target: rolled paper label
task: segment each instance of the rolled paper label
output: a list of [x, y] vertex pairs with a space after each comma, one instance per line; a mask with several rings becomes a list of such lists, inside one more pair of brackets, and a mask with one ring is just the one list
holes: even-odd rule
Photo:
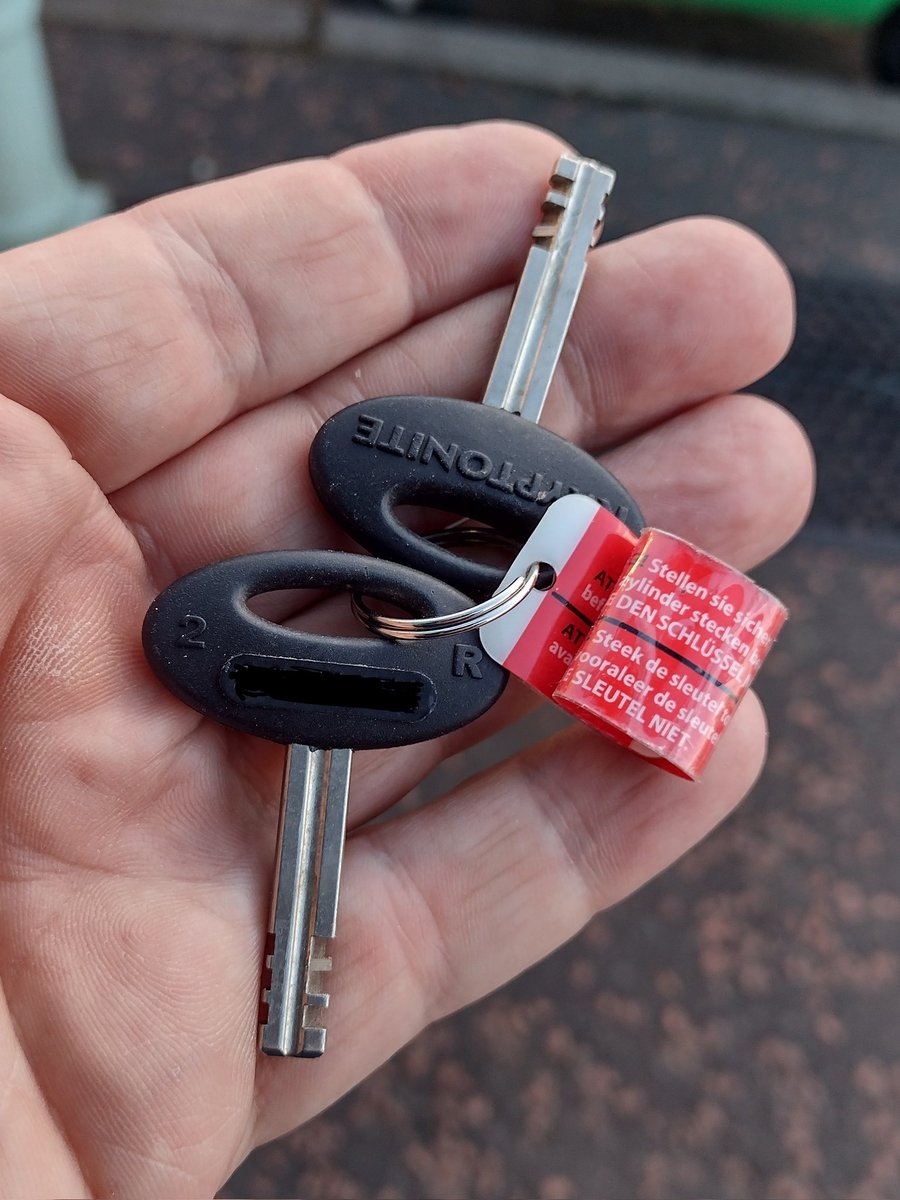
[[548, 698], [584, 643], [604, 604], [612, 593], [633, 552], [637, 538], [621, 521], [589, 496], [571, 495], [559, 498], [549, 508], [513, 562], [500, 587], [506, 586], [536, 562], [549, 564], [555, 571], [555, 581], [545, 590], [535, 589], [507, 615], [489, 623], [480, 630], [483, 648], [496, 661]]
[[662, 769], [696, 780], [772, 646], [788, 614], [777, 598], [741, 573], [677, 536], [651, 527], [642, 533], [629, 563], [552, 695], [555, 702], [575, 717], [656, 762]]

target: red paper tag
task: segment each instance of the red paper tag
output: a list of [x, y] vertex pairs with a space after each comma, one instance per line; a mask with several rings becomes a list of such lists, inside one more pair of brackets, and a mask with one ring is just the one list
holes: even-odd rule
[[638, 542], [631, 561], [552, 696], [556, 703], [584, 722], [654, 760], [662, 768], [691, 779], [698, 778], [722, 732], [752, 682], [787, 617], [787, 610], [775, 597], [741, 573], [670, 533], [648, 528]]

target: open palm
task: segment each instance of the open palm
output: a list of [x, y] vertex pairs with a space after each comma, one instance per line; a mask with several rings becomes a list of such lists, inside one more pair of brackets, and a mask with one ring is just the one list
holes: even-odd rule
[[[764, 755], [764, 722], [754, 697], [747, 697], [700, 784], [678, 782], [581, 727], [534, 748], [421, 811], [353, 833], [348, 848], [325, 1058], [313, 1062], [260, 1059], [254, 1043], [259, 974], [273, 860], [281, 750], [203, 721], [164, 691], [142, 659], [139, 628], [149, 600], [173, 578], [205, 562], [255, 550], [349, 545], [318, 507], [305, 470], [307, 447], [319, 424], [339, 407], [368, 396], [408, 392], [479, 397], [559, 142], [527, 127], [488, 125], [420, 133], [182, 193], [0, 258], [0, 622], [2, 819], [0, 833], [0, 1195], [195, 1196], [212, 1193], [253, 1145], [302, 1122], [354, 1084], [431, 1020], [504, 982], [684, 852], [730, 810], [754, 780]], [[604, 246], [594, 254], [544, 423], [599, 454], [635, 494], [647, 517], [747, 569], [793, 534], [808, 506], [812, 469], [804, 437], [786, 414], [761, 399], [731, 395], [769, 369], [785, 351], [792, 329], [791, 289], [775, 257], [750, 234], [724, 222], [692, 219]], [[408, 792], [439, 761], [516, 714], [524, 697], [513, 689], [496, 710], [469, 729], [437, 743], [356, 757], [350, 825], [357, 828]]]

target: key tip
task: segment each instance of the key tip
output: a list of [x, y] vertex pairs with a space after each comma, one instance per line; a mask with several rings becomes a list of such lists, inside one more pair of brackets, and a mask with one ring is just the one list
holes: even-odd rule
[[592, 158], [573, 154], [560, 156], [555, 167], [551, 180], [569, 183], [573, 182], [580, 173], [591, 172], [603, 177], [608, 191], [612, 189], [616, 179], [616, 171], [608, 165]]

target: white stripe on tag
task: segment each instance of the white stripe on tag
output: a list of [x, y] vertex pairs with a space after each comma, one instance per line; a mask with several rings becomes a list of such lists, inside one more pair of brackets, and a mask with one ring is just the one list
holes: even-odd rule
[[[601, 506], [589, 497], [573, 494], [559, 499], [551, 505], [512, 563], [500, 586], [505, 587], [536, 562], [549, 564], [559, 575], [579, 544]], [[485, 625], [480, 632], [483, 648], [497, 662], [503, 666], [534, 615], [545, 599], [546, 591], [535, 589], [509, 613]]]

